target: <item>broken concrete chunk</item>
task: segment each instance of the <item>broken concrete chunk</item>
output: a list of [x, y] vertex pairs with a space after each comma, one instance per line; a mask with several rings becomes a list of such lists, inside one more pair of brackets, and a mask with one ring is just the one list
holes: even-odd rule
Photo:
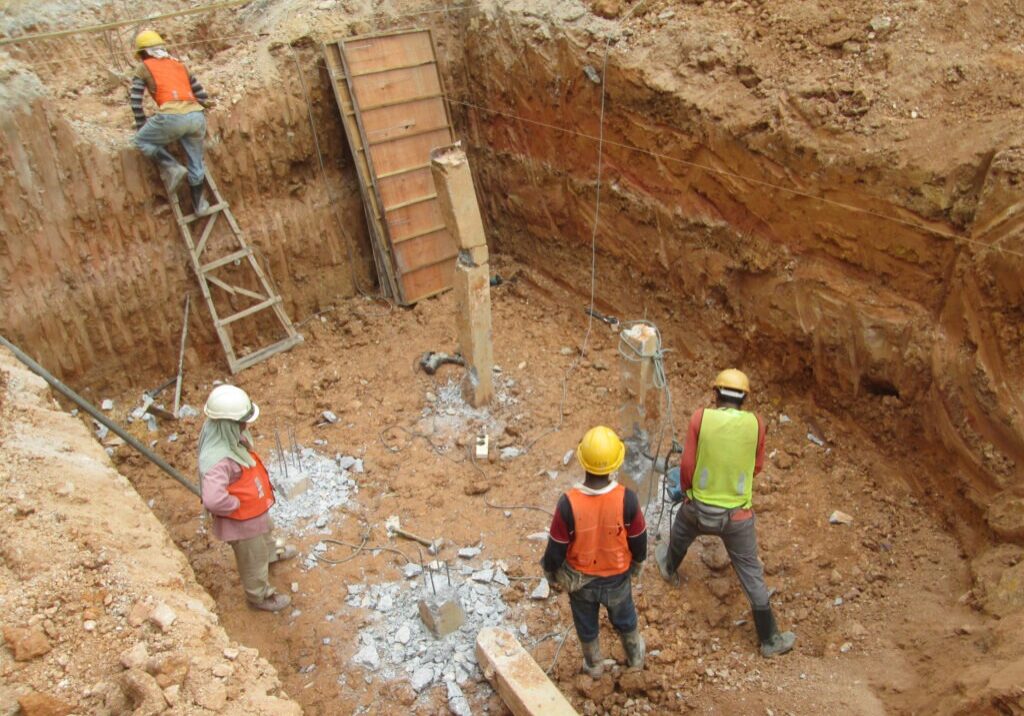
[[562, 461], [563, 466], [567, 466], [571, 460], [574, 454], [574, 450], [570, 449], [564, 454]]
[[101, 403], [101, 409], [105, 411], [109, 411], [113, 409], [114, 405], [114, 401], [111, 399], [103, 399]]
[[548, 541], [549, 533], [545, 531], [543, 532], [538, 532], [528, 535], [527, 539], [530, 541]]
[[471, 579], [476, 582], [485, 583], [492, 581], [494, 574], [493, 569], [484, 569], [476, 571], [472, 574]]
[[240, 654], [239, 648], [229, 647], [224, 649], [222, 653], [224, 657], [230, 661], [235, 661]]
[[500, 449], [500, 459], [504, 461], [514, 460], [524, 454], [524, 451], [520, 448], [513, 446]]
[[176, 620], [177, 616], [175, 612], [166, 604], [161, 602], [154, 607], [150, 613], [148, 618], [150, 622], [157, 626], [163, 632], [167, 632]]
[[452, 596], [448, 598], [436, 597], [420, 600], [418, 606], [420, 617], [429, 631], [437, 638], [443, 637], [461, 627], [465, 622], [465, 614], [461, 605], [456, 597]]
[[837, 524], [850, 525], [854, 523], [854, 518], [850, 515], [841, 511], [835, 510], [829, 517], [829, 524]]
[[407, 645], [411, 638], [411, 629], [408, 624], [404, 624], [395, 632], [395, 641], [400, 644]]
[[806, 438], [811, 442], [821, 447], [825, 447], [825, 442], [820, 438], [812, 432], [808, 432]]
[[472, 711], [466, 698], [461, 689], [454, 680], [446, 680], [446, 684], [448, 696], [448, 703], [449, 711], [456, 716], [472, 716]]
[[124, 651], [120, 656], [119, 660], [121, 664], [125, 669], [142, 668], [149, 659], [148, 649], [145, 643], [140, 641], [130, 648]]
[[418, 693], [424, 689], [432, 683], [434, 679], [434, 672], [432, 668], [423, 666], [415, 670], [410, 679], [410, 683], [413, 689]]
[[465, 559], [471, 559], [477, 556], [481, 553], [481, 548], [477, 547], [466, 547], [458, 549], [458, 556]]
[[339, 418], [336, 414], [329, 410], [322, 411], [322, 418], [326, 423], [333, 424], [339, 422]]
[[493, 579], [494, 582], [501, 585], [506, 587], [510, 585], [510, 581], [508, 577], [505, 572], [499, 569], [495, 573]]
[[377, 670], [380, 666], [380, 657], [378, 652], [372, 639], [367, 639], [362, 647], [353, 657], [354, 662], [371, 670]]
[[198, 410], [188, 404], [181, 406], [178, 413], [178, 417], [182, 419], [189, 419], [193, 418], [198, 417], [199, 413]]
[[414, 578], [421, 574], [423, 570], [421, 566], [415, 563], [409, 563], [404, 567], [403, 572], [405, 578], [409, 579]]
[[538, 585], [530, 594], [530, 598], [534, 600], [546, 600], [550, 595], [550, 587], [547, 579], [542, 577]]

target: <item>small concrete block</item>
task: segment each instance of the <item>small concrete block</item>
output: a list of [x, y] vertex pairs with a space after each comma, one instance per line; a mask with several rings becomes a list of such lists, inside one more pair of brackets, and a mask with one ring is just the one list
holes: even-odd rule
[[434, 678], [434, 671], [431, 667], [422, 666], [414, 671], [410, 681], [412, 688], [418, 693], [430, 685]]
[[290, 501], [307, 492], [310, 486], [308, 477], [302, 476], [297, 481], [282, 489], [286, 499]]
[[537, 586], [530, 595], [530, 598], [536, 600], [546, 600], [550, 595], [550, 587], [547, 578], [542, 578]]
[[481, 549], [478, 547], [466, 547], [458, 549], [458, 556], [465, 559], [471, 559], [477, 556], [481, 553]]
[[445, 599], [421, 599], [418, 605], [420, 617], [429, 631], [437, 638], [441, 638], [455, 631], [465, 623], [465, 613], [461, 605], [455, 597]]

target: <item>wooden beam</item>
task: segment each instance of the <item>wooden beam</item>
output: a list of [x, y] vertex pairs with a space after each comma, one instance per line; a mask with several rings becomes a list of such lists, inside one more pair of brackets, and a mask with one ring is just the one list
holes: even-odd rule
[[514, 716], [579, 716], [578, 713], [509, 630], [496, 627], [484, 627], [478, 634], [476, 642], [477, 659], [485, 676], [501, 697]]

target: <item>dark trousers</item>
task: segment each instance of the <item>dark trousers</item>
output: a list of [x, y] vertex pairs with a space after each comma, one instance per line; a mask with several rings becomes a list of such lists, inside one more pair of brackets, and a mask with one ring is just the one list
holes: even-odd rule
[[752, 608], [763, 609], [769, 606], [769, 593], [765, 583], [763, 567], [758, 556], [754, 516], [738, 521], [728, 520], [720, 531], [708, 531], [701, 528], [697, 518], [697, 509], [694, 501], [687, 501], [679, 509], [672, 525], [667, 560], [668, 573], [675, 573], [696, 537], [701, 534], [712, 534], [721, 538], [730, 557], [732, 564]]
[[620, 634], [634, 631], [637, 627], [637, 615], [632, 596], [631, 580], [627, 573], [617, 582], [611, 582], [606, 578], [592, 581], [580, 589], [569, 594], [571, 608], [575, 629], [581, 642], [591, 642], [599, 637], [599, 610], [601, 605], [605, 606], [612, 625]]

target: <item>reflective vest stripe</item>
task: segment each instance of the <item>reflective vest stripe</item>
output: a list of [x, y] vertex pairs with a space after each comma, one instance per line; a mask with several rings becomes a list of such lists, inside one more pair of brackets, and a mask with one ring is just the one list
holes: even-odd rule
[[255, 463], [253, 467], [242, 467], [242, 474], [240, 478], [228, 486], [227, 492], [239, 499], [239, 505], [237, 509], [225, 517], [235, 520], [247, 520], [265, 514], [275, 502], [273, 491], [267, 470], [258, 455], [249, 451]]
[[758, 421], [753, 413], [729, 408], [704, 410], [698, 438], [694, 482], [689, 496], [709, 505], [727, 508], [750, 508], [752, 500], [753, 475], [756, 458], [759, 433]]
[[158, 107], [170, 101], [187, 101], [196, 102], [197, 100], [192, 91], [189, 74], [185, 66], [180, 62], [172, 58], [148, 58], [143, 61], [152, 76], [155, 87], [153, 97]]
[[573, 513], [574, 533], [567, 552], [566, 560], [570, 567], [584, 574], [599, 577], [619, 575], [629, 569], [632, 559], [628, 544], [627, 530], [624, 521], [625, 487], [620, 484], [608, 492], [600, 495], [589, 495], [574, 487], [567, 494]]

